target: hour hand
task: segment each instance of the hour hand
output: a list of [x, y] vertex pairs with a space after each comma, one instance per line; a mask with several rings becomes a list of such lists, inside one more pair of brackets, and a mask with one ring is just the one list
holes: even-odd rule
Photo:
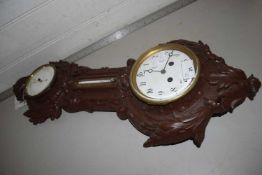
[[144, 70], [144, 75], [147, 71], [149, 73], [156, 72], [160, 72], [162, 71], [151, 69], [147, 69], [149, 70]]

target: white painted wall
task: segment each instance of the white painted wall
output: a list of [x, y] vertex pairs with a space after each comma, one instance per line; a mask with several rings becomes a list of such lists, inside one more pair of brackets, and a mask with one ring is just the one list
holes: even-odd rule
[[[262, 129], [261, 125], [262, 121], [261, 113], [262, 95], [261, 89], [252, 103], [248, 99], [232, 113], [219, 118], [212, 118], [206, 130], [206, 137], [200, 149], [196, 148], [190, 140], [179, 145], [144, 149], [142, 145], [147, 137], [141, 134], [127, 121], [120, 121], [114, 113], [104, 112], [95, 112], [90, 114], [86, 112], [70, 114], [64, 112], [60, 119], [53, 121], [49, 121], [34, 127], [22, 114], [26, 109], [25, 107], [15, 111], [13, 107], [13, 96], [0, 104], [0, 175], [55, 175], [59, 174], [70, 175], [98, 175], [109, 174], [116, 175], [120, 174], [131, 175], [137, 174], [142, 175], [172, 174], [191, 175], [261, 175], [262, 169]], [[261, 42], [262, 30], [262, 2], [258, 0], [247, 1], [243, 0], [201, 0], [164, 18], [108, 46], [78, 62], [79, 64], [94, 67], [108, 66], [112, 67], [123, 66], [129, 57], [135, 58], [147, 49], [161, 42], [182, 38], [196, 41], [200, 39], [204, 42], [209, 44], [213, 52], [225, 58], [226, 62], [230, 65], [243, 69], [247, 75], [253, 74], [262, 80]]]
[[105, 0], [101, 1], [89, 0], [1, 0], [0, 5], [0, 93], [12, 86], [19, 77], [28, 75], [35, 68], [52, 60], [57, 60], [62, 59], [104, 37], [112, 32], [145, 16], [177, 0]]

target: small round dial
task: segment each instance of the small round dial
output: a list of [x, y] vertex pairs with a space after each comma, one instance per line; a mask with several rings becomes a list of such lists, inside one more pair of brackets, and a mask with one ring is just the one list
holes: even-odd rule
[[175, 100], [183, 96], [192, 89], [196, 82], [198, 78], [199, 70], [199, 61], [196, 55], [188, 48], [182, 45], [176, 44], [164, 44], [151, 49], [142, 55], [140, 57], [136, 62], [132, 68], [130, 76], [130, 81], [131, 87], [136, 96], [142, 100], [150, 104], [166, 104]]
[[35, 70], [29, 77], [26, 83], [25, 91], [28, 96], [35, 96], [40, 94], [49, 88], [55, 77], [55, 67], [51, 65], [43, 65]]

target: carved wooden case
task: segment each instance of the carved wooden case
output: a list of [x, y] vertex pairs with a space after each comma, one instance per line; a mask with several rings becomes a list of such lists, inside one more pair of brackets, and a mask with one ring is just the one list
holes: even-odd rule
[[[252, 101], [261, 85], [260, 81], [252, 75], [247, 78], [243, 71], [226, 65], [224, 59], [213, 54], [210, 50], [208, 46], [200, 41], [198, 43], [184, 40], [171, 41], [171, 42], [183, 45], [192, 50], [198, 57], [201, 65], [201, 69], [199, 79], [194, 88], [186, 95], [177, 101], [164, 105], [150, 105], [138, 99], [131, 90], [129, 80], [130, 71], [135, 60], [129, 59], [126, 67], [116, 68], [110, 68], [92, 69], [88, 67], [83, 67], [76, 64], [61, 61], [57, 62], [49, 62], [56, 67], [56, 78], [54, 82], [48, 90], [39, 96], [33, 97], [24, 96], [26, 77], [20, 78], [14, 86], [14, 92], [18, 100], [26, 100], [28, 105], [28, 109], [24, 114], [34, 124], [42, 123], [49, 118], [53, 120], [60, 117], [63, 110], [70, 113], [74, 112], [83, 111], [91, 112], [96, 111], [115, 111], [120, 119], [124, 120], [128, 119], [133, 126], [142, 133], [150, 137], [144, 144], [144, 147], [175, 144], [191, 139], [199, 148], [204, 138], [206, 125], [211, 117], [220, 116], [228, 112], [232, 112], [234, 108], [241, 104], [247, 97]], [[109, 84], [85, 87], [75, 83], [84, 80], [100, 79], [100, 78], [113, 78], [113, 81]]]

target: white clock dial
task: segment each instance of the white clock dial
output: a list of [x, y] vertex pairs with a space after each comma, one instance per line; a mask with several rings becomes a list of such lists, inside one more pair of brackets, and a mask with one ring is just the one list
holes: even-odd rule
[[[184, 48], [169, 47], [162, 49], [157, 48], [157, 51], [153, 50], [148, 52], [149, 54], [142, 56], [135, 65], [131, 73], [131, 84], [132, 88], [136, 95], [144, 100], [149, 103], [154, 103], [156, 104], [161, 103], [165, 104], [174, 100], [182, 96], [191, 89], [195, 81], [198, 76], [198, 61], [194, 54], [186, 49], [186, 52], [183, 52]], [[194, 58], [191, 58], [193, 54]]]
[[41, 93], [49, 87], [54, 78], [55, 74], [55, 69], [53, 66], [49, 65], [44, 65], [34, 71], [30, 76], [27, 82], [26, 87], [26, 94], [30, 96], [35, 96]]

